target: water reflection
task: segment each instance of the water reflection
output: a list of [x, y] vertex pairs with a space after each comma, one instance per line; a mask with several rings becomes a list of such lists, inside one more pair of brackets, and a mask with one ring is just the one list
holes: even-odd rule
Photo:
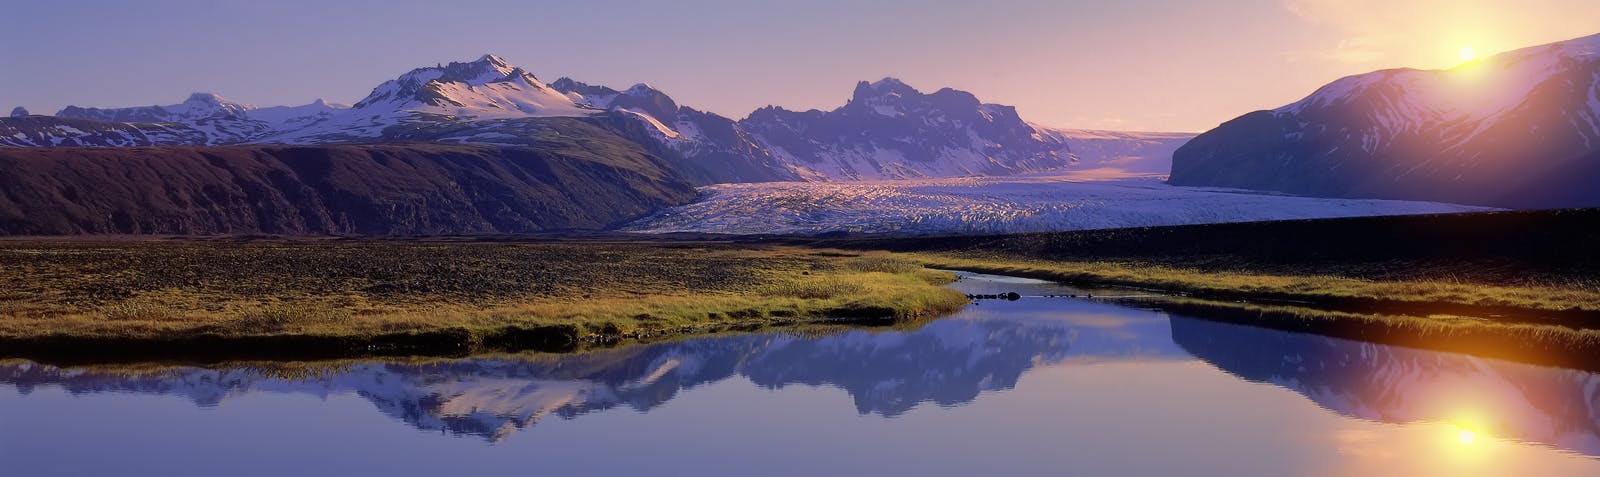
[[1593, 456], [1600, 456], [1600, 375], [1590, 372], [1536, 366], [1475, 357], [1256, 328], [1175, 316], [1171, 320], [1172, 339], [1195, 356], [1231, 374], [1250, 381], [1268, 383], [1296, 391], [1322, 407], [1350, 417], [1393, 423], [1425, 421], [1444, 422], [1455, 426], [1454, 438], [1465, 446], [1489, 435], [1547, 444]]
[[567, 418], [620, 407], [646, 412], [674, 398], [680, 391], [739, 375], [768, 389], [799, 385], [839, 387], [851, 396], [859, 413], [896, 417], [924, 402], [950, 406], [971, 402], [984, 392], [1011, 389], [1029, 369], [1077, 358], [1087, 360], [1187, 358], [1166, 336], [1165, 323], [1149, 313], [1090, 303], [1037, 300], [996, 305], [953, 319], [938, 320], [911, 331], [859, 330], [811, 337], [785, 333], [717, 337], [535, 359], [477, 359], [424, 364], [364, 363], [295, 376], [249, 368], [222, 369], [183, 368], [133, 374], [65, 369], [29, 363], [0, 366], [0, 383], [12, 385], [25, 395], [40, 386], [58, 386], [73, 394], [124, 392], [181, 396], [204, 408], [252, 392], [297, 393], [324, 397], [335, 394], [354, 394], [365, 398], [385, 414], [418, 428], [497, 441], [552, 415]]
[[[824, 464], [853, 455], [859, 465], [903, 463], [862, 449], [958, 443], [973, 458], [926, 459], [938, 471], [969, 474], [983, 472], [984, 457], [1039, 474], [1062, 462], [1116, 462], [1134, 476], [1167, 473], [1199, 466], [1242, 474], [1283, 474], [1297, 466], [1327, 466], [1375, 456], [1426, 463], [1452, 452], [1477, 455], [1511, 437], [1600, 456], [1600, 381], [1594, 373], [1533, 366], [1211, 322], [1079, 300], [1026, 298], [1016, 302], [987, 302], [914, 329], [719, 336], [569, 355], [543, 355], [416, 363], [368, 362], [302, 370], [171, 368], [148, 371], [61, 368], [22, 361], [0, 363], [0, 402], [34, 405], [12, 414], [12, 444], [51, 448], [84, 438], [40, 439], [59, 423], [49, 420], [18, 422], [30, 409], [63, 412], [48, 401], [84, 401], [61, 395], [100, 397], [94, 405], [134, 415], [158, 407], [131, 395], [176, 397], [203, 408], [231, 408], [242, 412], [192, 413], [189, 405], [166, 398], [181, 422], [158, 421], [179, 447], [210, 444], [202, 432], [226, 414], [257, 424], [314, 412], [293, 406], [375, 408], [388, 418], [373, 424], [294, 421], [321, 435], [352, 429], [378, 442], [415, 450], [455, 444], [493, 450], [524, 443], [553, 457], [578, 455], [600, 443], [640, 440], [606, 452], [639, 452], [667, 460], [696, 454], [669, 452], [667, 442], [735, 448], [755, 457], [767, 449], [813, 446]], [[1453, 424], [1438, 440], [1465, 451], [1421, 448], [1410, 423], [1423, 421]], [[1038, 283], [962, 283], [978, 294], [999, 287], [1037, 294], [1058, 292]], [[525, 433], [523, 441], [488, 447], [474, 441], [500, 442], [553, 417], [574, 423]], [[1391, 469], [1386, 474], [1430, 474], [1376, 459], [1367, 469]], [[1550, 450], [1520, 445], [1522, 458], [1544, 463]], [[469, 438], [443, 440], [395, 426], [396, 421], [424, 431]], [[485, 467], [522, 454], [479, 455]], [[1239, 379], [1270, 384], [1303, 395], [1326, 412], [1279, 388], [1243, 383]], [[966, 406], [958, 412], [917, 412], [935, 406]], [[1301, 431], [1332, 441], [1293, 441]], [[1334, 415], [1406, 425], [1392, 426], [1341, 418]], [[1263, 457], [1248, 462], [1236, 456], [1259, 451]], [[1119, 457], [1143, 452], [1171, 459]], [[718, 431], [685, 438], [698, 426]], [[5, 402], [6, 387], [25, 395]], [[775, 394], [741, 382], [768, 389], [799, 388]], [[823, 449], [814, 436], [838, 445]], [[851, 417], [843, 395], [862, 419]], [[266, 394], [286, 399], [241, 399]], [[677, 398], [676, 413], [662, 408]], [[308, 405], [299, 396], [324, 398]], [[967, 461], [974, 469], [949, 467]]]

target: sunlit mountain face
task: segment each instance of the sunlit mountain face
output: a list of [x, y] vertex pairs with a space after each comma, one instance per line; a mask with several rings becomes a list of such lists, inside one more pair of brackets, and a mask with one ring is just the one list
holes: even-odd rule
[[1600, 193], [1589, 183], [1600, 171], [1600, 34], [1476, 59], [1447, 70], [1394, 69], [1347, 77], [1326, 85], [1301, 101], [1274, 110], [1250, 112], [1199, 136], [1175, 152], [1171, 179], [1173, 184], [1237, 187], [1322, 196], [1433, 200], [1487, 206], [1540, 208], [1600, 205]]

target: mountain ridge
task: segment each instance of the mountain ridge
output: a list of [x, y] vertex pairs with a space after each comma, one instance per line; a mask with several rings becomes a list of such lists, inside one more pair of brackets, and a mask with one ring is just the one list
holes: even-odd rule
[[1432, 200], [1501, 207], [1540, 208], [1600, 206], [1600, 191], [1586, 191], [1587, 185], [1570, 178], [1600, 175], [1600, 161], [1592, 159], [1600, 148], [1600, 34], [1512, 51], [1444, 70], [1390, 69], [1345, 77], [1325, 85], [1303, 99], [1280, 108], [1247, 113], [1200, 135], [1175, 152], [1171, 180], [1176, 185], [1236, 187], [1318, 196]]
[[[1011, 106], [982, 103], [972, 94], [947, 87], [925, 94], [894, 78], [859, 82], [847, 104], [830, 112], [795, 112], [776, 107], [761, 108], [738, 120], [682, 105], [645, 82], [620, 90], [563, 77], [547, 85], [526, 70], [490, 53], [475, 60], [415, 68], [375, 87], [366, 97], [349, 106], [319, 100], [306, 105], [263, 107], [231, 101], [210, 93], [197, 93], [174, 105], [119, 108], [64, 107], [56, 116], [0, 117], [0, 146], [37, 147], [77, 146], [86, 147], [176, 146], [259, 144], [329, 144], [420, 141], [529, 146], [524, 130], [546, 118], [580, 118], [613, 130], [674, 164], [686, 178], [699, 185], [736, 182], [936, 177], [1037, 172], [1092, 164], [1120, 166], [1111, 159], [1137, 159], [1149, 164], [1138, 171], [1164, 170], [1169, 151], [1185, 138], [1103, 138], [1083, 151], [1074, 151], [1072, 138], [1022, 120]], [[873, 127], [867, 138], [838, 133], [854, 127]], [[1170, 143], [1149, 149], [1149, 141]], [[821, 121], [813, 126], [794, 123]]]
[[295, 145], [172, 146], [123, 148], [0, 148], [0, 235], [79, 235], [108, 234], [209, 235], [273, 234], [290, 235], [427, 235], [494, 234], [603, 229], [664, 207], [690, 202], [699, 194], [663, 160], [603, 128], [576, 120], [540, 122], [538, 146], [412, 143]]

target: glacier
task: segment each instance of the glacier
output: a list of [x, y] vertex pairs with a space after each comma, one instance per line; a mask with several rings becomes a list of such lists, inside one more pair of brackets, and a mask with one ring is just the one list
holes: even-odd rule
[[919, 235], [1021, 233], [1254, 221], [1489, 211], [1497, 209], [1432, 202], [1390, 200], [1310, 198], [1238, 189], [1172, 186], [1154, 174], [1130, 174], [1113, 168], [1015, 176], [835, 182], [777, 182], [715, 185], [700, 188], [703, 197], [692, 203], [663, 210], [622, 227], [623, 231], [654, 234], [666, 233], [777, 234], [815, 235], [834, 233]]

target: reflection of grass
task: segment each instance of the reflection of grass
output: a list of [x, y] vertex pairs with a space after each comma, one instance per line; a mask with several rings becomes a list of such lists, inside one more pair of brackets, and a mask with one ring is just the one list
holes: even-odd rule
[[956, 311], [967, 302], [963, 295], [943, 287], [953, 276], [879, 254], [819, 253], [804, 249], [711, 244], [406, 242], [272, 241], [237, 243], [187, 242], [13, 242], [0, 242], [0, 281], [31, 292], [0, 295], [0, 343], [58, 340], [93, 342], [171, 342], [200, 337], [222, 340], [295, 337], [336, 339], [339, 345], [358, 348], [379, 340], [447, 341], [458, 348], [537, 340], [542, 343], [668, 335], [699, 330], [801, 322], [840, 317], [901, 320]]
[[1574, 328], [1550, 324], [1506, 323], [1450, 315], [1412, 316], [1339, 312], [1296, 306], [1266, 305], [1175, 297], [1158, 297], [1122, 300], [1136, 306], [1145, 306], [1203, 319], [1239, 323], [1290, 331], [1298, 331], [1365, 341], [1471, 354], [1541, 364], [1593, 369], [1600, 365], [1600, 330]]
[[1450, 280], [1371, 280], [1306, 273], [1282, 274], [1197, 270], [1127, 262], [1053, 261], [1016, 257], [927, 253], [913, 253], [901, 255], [926, 266], [1046, 279], [1067, 282], [1141, 287], [1177, 292], [1215, 295], [1219, 297], [1294, 300], [1331, 305], [1382, 306], [1456, 306], [1498, 311], [1556, 312], [1561, 311], [1600, 312], [1600, 290], [1593, 283], [1579, 282], [1554, 283], [1543, 286], [1488, 285]]
[[1327, 275], [1229, 271], [1205, 271], [1134, 262], [1052, 261], [995, 254], [911, 253], [896, 255], [928, 266], [1086, 284], [1140, 287], [1190, 295], [1134, 302], [1202, 318], [1414, 347], [1468, 353], [1536, 363], [1590, 368], [1600, 365], [1600, 322], [1593, 321], [1600, 311], [1600, 291], [1590, 282], [1568, 281], [1539, 286], [1482, 284], [1464, 280], [1373, 280]]

